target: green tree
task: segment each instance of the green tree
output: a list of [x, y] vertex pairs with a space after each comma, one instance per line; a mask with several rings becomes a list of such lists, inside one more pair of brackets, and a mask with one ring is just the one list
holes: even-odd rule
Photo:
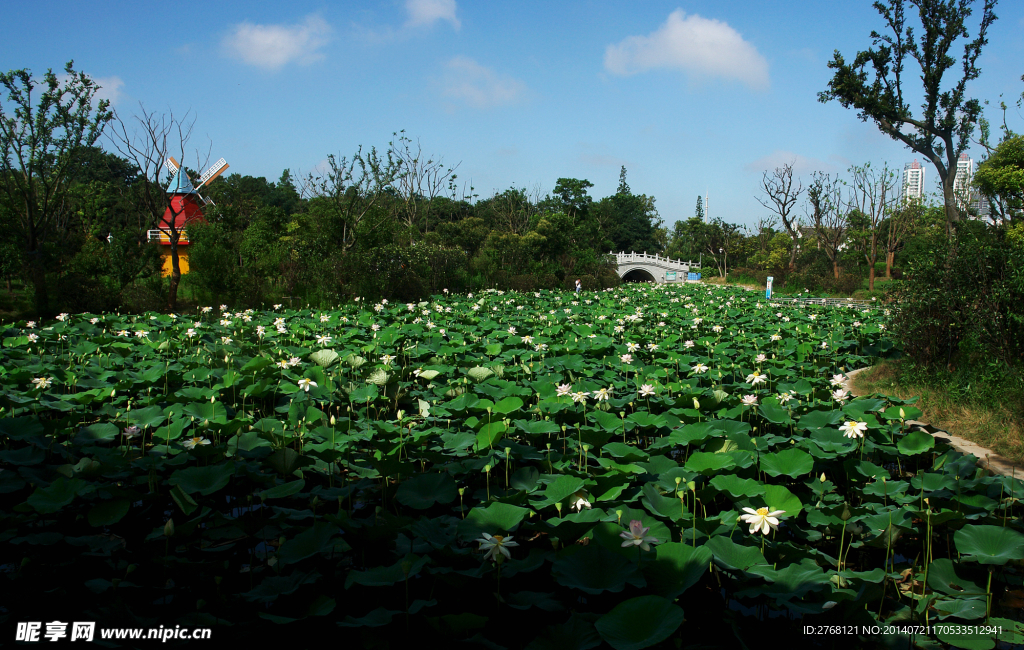
[[593, 200], [586, 191], [594, 185], [586, 179], [559, 178], [556, 182], [553, 202], [550, 196], [547, 203], [554, 203], [555, 209], [550, 211], [562, 211], [573, 221], [586, 218]]
[[[7, 91], [6, 103], [0, 103], [0, 191], [10, 200], [6, 203], [14, 211], [29, 275], [35, 290], [35, 312], [42, 317], [50, 311], [46, 280], [48, 247], [67, 222], [71, 206], [65, 199], [79, 159], [96, 141], [112, 117], [107, 100], [101, 100], [94, 106], [95, 95], [100, 87], [86, 75], [73, 69], [73, 60], [65, 65], [66, 79], [62, 84], [52, 70], [48, 70], [41, 83], [34, 80], [30, 71], [23, 69], [0, 74], [0, 82]], [[43, 89], [37, 104], [33, 104], [33, 91], [40, 85]]]
[[700, 195], [698, 195], [696, 204], [695, 217], [703, 222], [705, 217], [705, 215], [702, 198]]
[[1006, 138], [979, 167], [974, 177], [974, 182], [983, 196], [994, 198], [1004, 222], [1024, 219], [1024, 136]]
[[[943, 86], [943, 77], [957, 62], [948, 52], [961, 38], [970, 39], [965, 21], [971, 16], [973, 0], [910, 0], [910, 5], [916, 7], [922, 30], [917, 41], [913, 25], [909, 24], [905, 12], [905, 0], [887, 0], [873, 5], [885, 20], [890, 33], [871, 32], [873, 48], [858, 53], [851, 64], [837, 50], [828, 67], [835, 71], [826, 91], [819, 93], [819, 100], [824, 103], [835, 99], [845, 108], [855, 108], [862, 121], [873, 120], [880, 131], [922, 155], [932, 162], [942, 186], [948, 231], [961, 217], [953, 186], [958, 157], [967, 147], [981, 113], [979, 100], [966, 97], [966, 85], [981, 74], [976, 62], [987, 41], [987, 30], [996, 18], [993, 12], [996, 0], [983, 0], [983, 8], [976, 38], [966, 43], [961, 57], [962, 75], [951, 85]], [[916, 61], [921, 71], [923, 102], [921, 115], [915, 117], [904, 95], [905, 68], [909, 57]]]
[[610, 241], [612, 248], [616, 251], [644, 251], [654, 254], [664, 252], [665, 244], [658, 233], [662, 223], [655, 206], [653, 197], [633, 194], [626, 182], [626, 169], [622, 166], [617, 193], [605, 198], [593, 205], [593, 212], [604, 238]]

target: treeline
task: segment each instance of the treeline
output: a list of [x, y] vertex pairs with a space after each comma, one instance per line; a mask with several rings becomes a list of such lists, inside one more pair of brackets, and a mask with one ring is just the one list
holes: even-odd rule
[[[189, 301], [260, 305], [289, 299], [298, 304], [330, 304], [356, 296], [406, 300], [421, 299], [441, 290], [462, 291], [491, 287], [528, 290], [571, 286], [578, 277], [589, 288], [618, 284], [611, 250], [665, 251], [666, 235], [652, 197], [631, 192], [623, 167], [616, 194], [597, 200], [589, 195], [590, 181], [561, 177], [546, 196], [513, 187], [483, 199], [457, 189], [455, 169], [427, 158], [401, 133], [384, 152], [359, 150], [350, 158], [329, 157], [325, 171], [297, 179], [286, 169], [277, 182], [235, 174], [221, 177], [204, 189], [204, 219], [190, 223], [185, 233], [190, 244], [178, 248], [191, 269], [182, 282], [182, 297]], [[128, 159], [93, 147], [82, 147], [76, 156], [76, 170], [65, 179], [67, 210], [62, 221], [46, 233], [46, 241], [31, 250], [15, 206], [0, 203], [0, 270], [7, 283], [9, 303], [20, 280], [31, 294], [30, 276], [35, 269], [44, 268], [49, 312], [159, 309], [167, 306], [167, 280], [161, 276], [158, 245], [146, 233], [163, 226], [146, 200], [154, 182]]]
[[[548, 194], [512, 187], [482, 199], [458, 188], [456, 170], [425, 156], [402, 133], [384, 151], [358, 149], [350, 158], [329, 157], [326, 170], [297, 179], [287, 168], [276, 182], [237, 174], [223, 176], [205, 188], [205, 218], [186, 227], [188, 266], [180, 296], [191, 303], [257, 306], [278, 303], [328, 305], [357, 296], [410, 301], [443, 291], [475, 291], [485, 288], [528, 290], [570, 288], [578, 277], [586, 288], [604, 288], [620, 282], [610, 250], [646, 252], [702, 263], [704, 276], [742, 276], [761, 285], [770, 274], [779, 289], [854, 292], [877, 265], [879, 274], [900, 276], [894, 255], [942, 225], [942, 208], [892, 202], [874, 221], [849, 204], [839, 211], [843, 222], [786, 219], [764, 218], [753, 228], [705, 218], [700, 198], [692, 218], [677, 221], [670, 232], [662, 225], [653, 197], [632, 192], [623, 167], [615, 194], [596, 200], [588, 194], [593, 185], [584, 179], [558, 178]], [[44, 267], [50, 312], [168, 309], [168, 280], [161, 275], [159, 246], [147, 234], [164, 225], [154, 219], [151, 198], [153, 181], [129, 160], [96, 147], [81, 149], [65, 195], [68, 215], [35, 251], [28, 251], [15, 209], [0, 204], [0, 269], [8, 285], [8, 302], [14, 302], [14, 286], [25, 280], [22, 297], [31, 292], [30, 274], [38, 266]]]

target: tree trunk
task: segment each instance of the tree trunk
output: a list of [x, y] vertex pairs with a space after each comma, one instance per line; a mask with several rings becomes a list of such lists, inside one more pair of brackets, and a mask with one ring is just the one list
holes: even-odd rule
[[170, 284], [168, 298], [168, 309], [172, 312], [176, 311], [177, 292], [181, 277], [180, 266], [178, 252], [178, 234], [173, 232], [170, 241], [170, 255], [172, 268], [172, 272], [170, 276]]
[[34, 304], [35, 314], [38, 319], [42, 319], [50, 315], [49, 310], [49, 301], [46, 282], [46, 270], [43, 266], [41, 245], [33, 228], [27, 234], [27, 262], [29, 279], [32, 283], [34, 288]]
[[789, 265], [789, 271], [791, 272], [795, 270], [795, 260], [797, 249], [797, 242], [796, 238], [793, 238], [793, 242], [792, 244]]
[[894, 260], [894, 252], [887, 250], [886, 255], [886, 279], [892, 280], [892, 277], [891, 273], [892, 269]]
[[839, 278], [838, 256], [833, 260], [834, 272], [834, 278], [838, 280]]
[[[46, 274], [42, 264], [37, 259], [31, 266], [30, 274], [34, 289], [34, 305], [37, 318], [42, 319], [49, 316], [49, 302], [46, 281]], [[39, 255], [38, 251], [34, 254]]]
[[872, 237], [869, 261], [870, 266], [869, 271], [869, 291], [874, 292], [875, 272], [875, 266], [877, 259], [877, 244], [876, 237], [873, 233]]
[[955, 165], [954, 165], [943, 182], [943, 187], [944, 205], [946, 217], [947, 234], [951, 233], [953, 228], [953, 224], [960, 220], [960, 212], [957, 203], [953, 185], [955, 177]]

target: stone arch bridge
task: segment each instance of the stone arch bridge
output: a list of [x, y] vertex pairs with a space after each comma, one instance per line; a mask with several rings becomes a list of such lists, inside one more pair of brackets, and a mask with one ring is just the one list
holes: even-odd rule
[[624, 281], [670, 283], [687, 281], [689, 273], [700, 273], [701, 264], [690, 261], [675, 260], [645, 253], [626, 252], [610, 253], [616, 257], [618, 275]]

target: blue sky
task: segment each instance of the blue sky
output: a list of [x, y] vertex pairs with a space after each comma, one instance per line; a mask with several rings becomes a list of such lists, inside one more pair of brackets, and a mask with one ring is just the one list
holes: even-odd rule
[[[849, 59], [870, 44], [869, 33], [885, 27], [868, 0], [845, 2], [469, 2], [465, 0], [396, 0], [376, 3], [270, 2], [173, 3], [165, 1], [11, 3], [0, 27], [0, 68], [60, 71], [67, 60], [99, 81], [119, 113], [129, 119], [139, 108], [197, 116], [192, 144], [228, 160], [232, 172], [278, 179], [284, 167], [304, 176], [331, 155], [351, 155], [358, 146], [385, 148], [393, 132], [403, 129], [428, 153], [458, 167], [458, 177], [483, 198], [513, 185], [547, 194], [560, 176], [589, 179], [596, 198], [615, 192], [621, 164], [626, 166], [631, 190], [653, 196], [665, 225], [693, 215], [697, 195], [710, 194], [710, 215], [748, 225], [767, 212], [755, 201], [762, 171], [792, 160], [804, 180], [816, 169], [839, 174], [855, 163], [901, 167], [916, 156], [837, 104], [816, 101], [831, 76], [826, 66], [836, 48]], [[1024, 88], [1024, 3], [1003, 0], [980, 62], [982, 74], [968, 92], [981, 100], [1018, 97]], [[1010, 120], [1021, 130], [1024, 119], [1017, 111]]]

